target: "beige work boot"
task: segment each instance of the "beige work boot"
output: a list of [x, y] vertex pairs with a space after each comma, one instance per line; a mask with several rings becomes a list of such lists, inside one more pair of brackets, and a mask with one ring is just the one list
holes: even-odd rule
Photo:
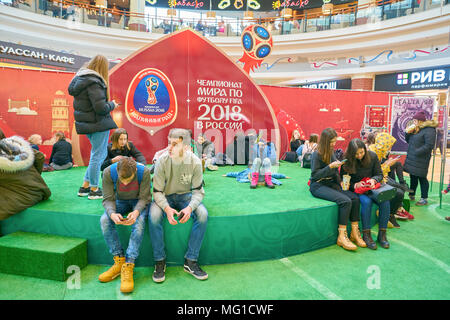
[[122, 293], [127, 293], [132, 292], [134, 288], [133, 271], [135, 264], [133, 263], [126, 263], [122, 265], [121, 276], [121, 287], [120, 289]]
[[358, 222], [351, 222], [351, 226], [352, 228], [350, 238], [351, 241], [356, 243], [357, 246], [362, 247], [367, 247], [366, 243], [364, 241], [361, 236], [359, 229], [359, 225]]
[[349, 240], [348, 236], [347, 235], [347, 231], [346, 226], [339, 226], [338, 230], [339, 232], [339, 234], [337, 240], [337, 245], [342, 247], [347, 250], [353, 251], [357, 250], [357, 246]]
[[125, 263], [125, 257], [114, 256], [114, 262], [115, 262], [113, 266], [105, 272], [100, 275], [99, 277], [99, 281], [102, 282], [109, 282], [111, 281], [121, 274], [122, 265]]

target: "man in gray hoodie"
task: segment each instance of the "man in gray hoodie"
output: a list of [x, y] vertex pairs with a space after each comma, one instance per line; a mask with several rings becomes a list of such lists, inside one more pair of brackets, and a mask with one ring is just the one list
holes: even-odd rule
[[[165, 280], [165, 258], [163, 222], [163, 217], [167, 217], [168, 222], [172, 225], [179, 223], [185, 223], [192, 217], [193, 224], [188, 245], [188, 249], [185, 255], [184, 270], [200, 280], [208, 279], [207, 273], [200, 268], [197, 261], [207, 225], [208, 213], [202, 202], [204, 195], [202, 165], [201, 160], [190, 151], [190, 133], [184, 129], [171, 129], [168, 137], [169, 143], [168, 152], [163, 154], [156, 164], [153, 180], [153, 190], [154, 200], [150, 205], [149, 227], [154, 259], [156, 263], [152, 279], [156, 282], [161, 282]], [[174, 219], [178, 217], [178, 222]]]

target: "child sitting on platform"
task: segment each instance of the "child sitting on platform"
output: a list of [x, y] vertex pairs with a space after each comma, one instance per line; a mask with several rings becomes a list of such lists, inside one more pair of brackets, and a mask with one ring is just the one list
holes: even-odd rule
[[38, 134], [32, 134], [28, 139], [28, 141], [33, 149], [40, 151], [39, 149], [39, 145], [42, 145], [42, 137]]
[[271, 142], [266, 143], [260, 139], [257, 139], [252, 148], [251, 161], [250, 160], [251, 168], [251, 183], [250, 188], [255, 189], [259, 182], [264, 182], [267, 187], [272, 189], [275, 188], [272, 179], [271, 166], [276, 164], [276, 154], [275, 145]]
[[260, 140], [253, 145], [250, 164], [251, 167], [239, 172], [230, 172], [222, 176], [225, 177], [235, 177], [238, 182], [243, 183], [251, 182], [250, 188], [255, 189], [259, 185], [265, 185], [269, 188], [273, 189], [277, 185], [283, 184], [278, 179], [290, 178], [285, 175], [280, 173], [272, 173], [271, 166], [276, 163], [276, 153], [274, 144], [271, 142], [266, 143]]
[[63, 132], [60, 131], [55, 134], [56, 142], [53, 146], [51, 155], [49, 161], [50, 166], [57, 170], [62, 170], [69, 169], [73, 167], [72, 151], [72, 145], [66, 141], [66, 138]]

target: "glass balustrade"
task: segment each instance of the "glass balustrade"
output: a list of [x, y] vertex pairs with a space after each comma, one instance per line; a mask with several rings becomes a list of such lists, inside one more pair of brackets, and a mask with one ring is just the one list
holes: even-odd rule
[[358, 6], [356, 1], [344, 9], [336, 9], [329, 15], [325, 15], [321, 12], [306, 12], [289, 19], [273, 16], [277, 11], [265, 13], [268, 17], [247, 20], [236, 16], [236, 12], [230, 13], [228, 17], [226, 12], [211, 19], [207, 17], [207, 11], [199, 11], [176, 9], [176, 16], [167, 16], [168, 8], [161, 8], [145, 7], [145, 14], [138, 14], [115, 8], [103, 8], [78, 1], [57, 0], [53, 1], [39, 0], [0, 0], [0, 4], [45, 15], [57, 19], [67, 20], [68, 24], [76, 24], [81, 23], [117, 29], [129, 29], [129, 21], [137, 19], [139, 23], [135, 25], [134, 31], [147, 32], [162, 34], [167, 34], [188, 27], [207, 37], [239, 37], [246, 26], [257, 23], [267, 27], [273, 35], [285, 35], [344, 28], [357, 25], [369, 24], [413, 14], [448, 5], [450, 0], [374, 0], [367, 4]]

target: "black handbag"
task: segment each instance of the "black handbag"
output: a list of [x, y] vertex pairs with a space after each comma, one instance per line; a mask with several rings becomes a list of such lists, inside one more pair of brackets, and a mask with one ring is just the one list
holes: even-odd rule
[[367, 195], [373, 200], [378, 203], [381, 203], [385, 201], [389, 201], [395, 197], [397, 190], [396, 188], [392, 186], [387, 184], [383, 184], [380, 188], [371, 190], [368, 191]]
[[295, 152], [290, 151], [285, 153], [283, 158], [285, 159], [283, 160], [294, 163], [298, 161], [298, 157], [296, 152]]

